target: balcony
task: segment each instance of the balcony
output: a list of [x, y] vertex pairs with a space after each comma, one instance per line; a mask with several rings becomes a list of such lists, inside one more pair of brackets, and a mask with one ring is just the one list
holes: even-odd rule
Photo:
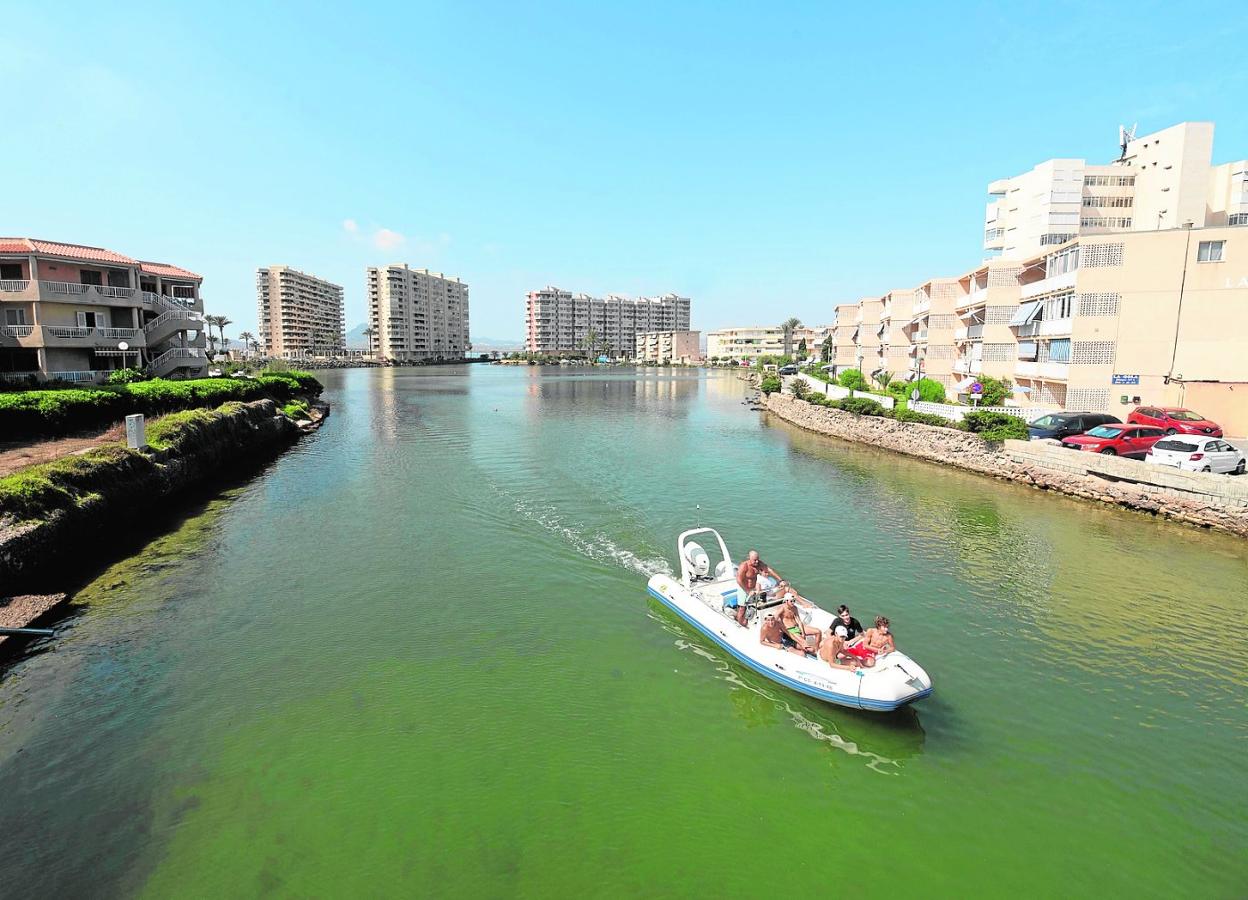
[[1050, 320], [1042, 320], [1038, 323], [1039, 327], [1038, 334], [1042, 336], [1061, 335], [1067, 335], [1071, 334], [1072, 326], [1072, 321], [1070, 317]]
[[[43, 302], [64, 302], [77, 304], [100, 305], [113, 307], [124, 306], [131, 307], [141, 305], [140, 292], [134, 288], [103, 285], [90, 285], [70, 282], [42, 281], [29, 282], [23, 292], [31, 299], [36, 299]], [[32, 284], [37, 285], [37, 296], [29, 296], [33, 293], [28, 286]]]
[[986, 304], [987, 300], [987, 287], [975, 289], [965, 296], [959, 299], [955, 308], [959, 311]]
[[119, 342], [126, 341], [132, 349], [145, 346], [146, 342], [142, 332], [132, 328], [100, 328], [57, 326], [5, 326], [0, 329], [0, 344], [29, 348], [49, 347], [58, 348], [100, 349], [115, 349]]
[[0, 293], [18, 293], [27, 291], [30, 284], [29, 280], [0, 280]]
[[1021, 287], [1021, 298], [1025, 300], [1055, 291], [1070, 289], [1075, 286], [1078, 269], [1073, 270], [1036, 281]]
[[1069, 364], [1062, 362], [1046, 362], [1024, 361], [1020, 360], [1016, 363], [1015, 372], [1016, 376], [1065, 381], [1068, 376]]

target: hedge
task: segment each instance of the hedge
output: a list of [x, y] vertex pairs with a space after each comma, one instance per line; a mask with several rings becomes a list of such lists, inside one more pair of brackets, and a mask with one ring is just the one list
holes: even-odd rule
[[269, 398], [282, 405], [299, 393], [319, 394], [322, 387], [315, 377], [305, 372], [262, 374], [254, 379], [228, 378], [195, 379], [175, 381], [161, 379], [88, 389], [40, 390], [0, 393], [0, 440], [58, 437], [91, 428], [100, 428], [119, 421], [129, 414], [157, 415], [182, 410], [217, 406], [229, 401], [246, 401]]
[[1028, 434], [1026, 422], [1020, 418], [1003, 413], [982, 411], [968, 411], [960, 424], [936, 415], [922, 413], [903, 408], [888, 410], [875, 401], [864, 397], [855, 397], [833, 400], [818, 394], [811, 394], [804, 398], [808, 403], [861, 415], [894, 419], [901, 422], [916, 423], [973, 433], [990, 442], [1001, 442], [1008, 439], [1026, 439]]

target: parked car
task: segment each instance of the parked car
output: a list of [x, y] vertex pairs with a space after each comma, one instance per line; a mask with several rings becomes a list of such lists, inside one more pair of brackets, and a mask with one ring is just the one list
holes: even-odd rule
[[1184, 408], [1172, 407], [1138, 407], [1128, 415], [1128, 422], [1148, 425], [1161, 428], [1168, 434], [1180, 433], [1206, 435], [1214, 437], [1222, 437], [1224, 433], [1220, 426], [1195, 412]]
[[1084, 434], [1063, 438], [1062, 446], [1072, 449], [1126, 457], [1143, 459], [1151, 446], [1165, 436], [1165, 432], [1159, 428], [1129, 424], [1102, 424]]
[[1099, 425], [1108, 424], [1121, 424], [1121, 420], [1111, 414], [1084, 412], [1065, 412], [1044, 415], [1028, 424], [1029, 440], [1060, 439], [1069, 436], [1081, 434]]
[[798, 374], [798, 368], [794, 365], [786, 365], [778, 369], [778, 374], [782, 376], [790, 376]]
[[1246, 466], [1245, 453], [1221, 439], [1203, 436], [1173, 435], [1159, 440], [1148, 450], [1146, 461], [1154, 464], [1171, 466], [1188, 471], [1243, 474]]

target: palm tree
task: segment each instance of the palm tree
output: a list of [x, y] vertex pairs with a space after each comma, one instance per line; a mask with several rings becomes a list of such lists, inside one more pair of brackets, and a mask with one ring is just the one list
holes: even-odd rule
[[874, 377], [875, 379], [882, 389], [887, 390], [890, 384], [894, 379], [894, 374], [888, 371], [882, 371]]
[[599, 344], [599, 339], [596, 330], [591, 328], [583, 338], [578, 343], [578, 347], [585, 351], [587, 359], [592, 353], [592, 351], [596, 350]]
[[245, 356], [247, 354], [251, 346], [254, 342], [255, 337], [254, 334], [248, 331], [241, 331], [238, 338], [243, 342], [244, 352]]
[[376, 331], [369, 326], [362, 331], [362, 335], [365, 336], [368, 341], [368, 350], [370, 357], [373, 353], [373, 345], [372, 338]]
[[224, 328], [228, 325], [233, 324], [232, 321], [225, 316], [221, 315], [216, 317], [217, 321], [216, 323], [219, 330], [222, 348], [225, 351], [228, 347], [228, 342], [224, 333]]
[[794, 331], [802, 326], [802, 322], [797, 317], [791, 317], [781, 324], [784, 336], [784, 355], [792, 357], [792, 337]]
[[210, 355], [216, 356], [217, 340], [212, 331], [224, 317], [222, 316], [208, 314], [204, 316], [204, 321], [207, 326], [207, 332], [206, 334], [210, 349]]
[[822, 344], [821, 349], [821, 359], [823, 363], [827, 363], [831, 362], [834, 348], [833, 338], [829, 335]]

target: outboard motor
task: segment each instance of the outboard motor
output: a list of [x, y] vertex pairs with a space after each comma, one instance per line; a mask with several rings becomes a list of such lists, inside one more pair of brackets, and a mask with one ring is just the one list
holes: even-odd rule
[[696, 579], [706, 578], [710, 570], [710, 560], [704, 548], [696, 543], [690, 542], [685, 545], [684, 553], [688, 572]]

